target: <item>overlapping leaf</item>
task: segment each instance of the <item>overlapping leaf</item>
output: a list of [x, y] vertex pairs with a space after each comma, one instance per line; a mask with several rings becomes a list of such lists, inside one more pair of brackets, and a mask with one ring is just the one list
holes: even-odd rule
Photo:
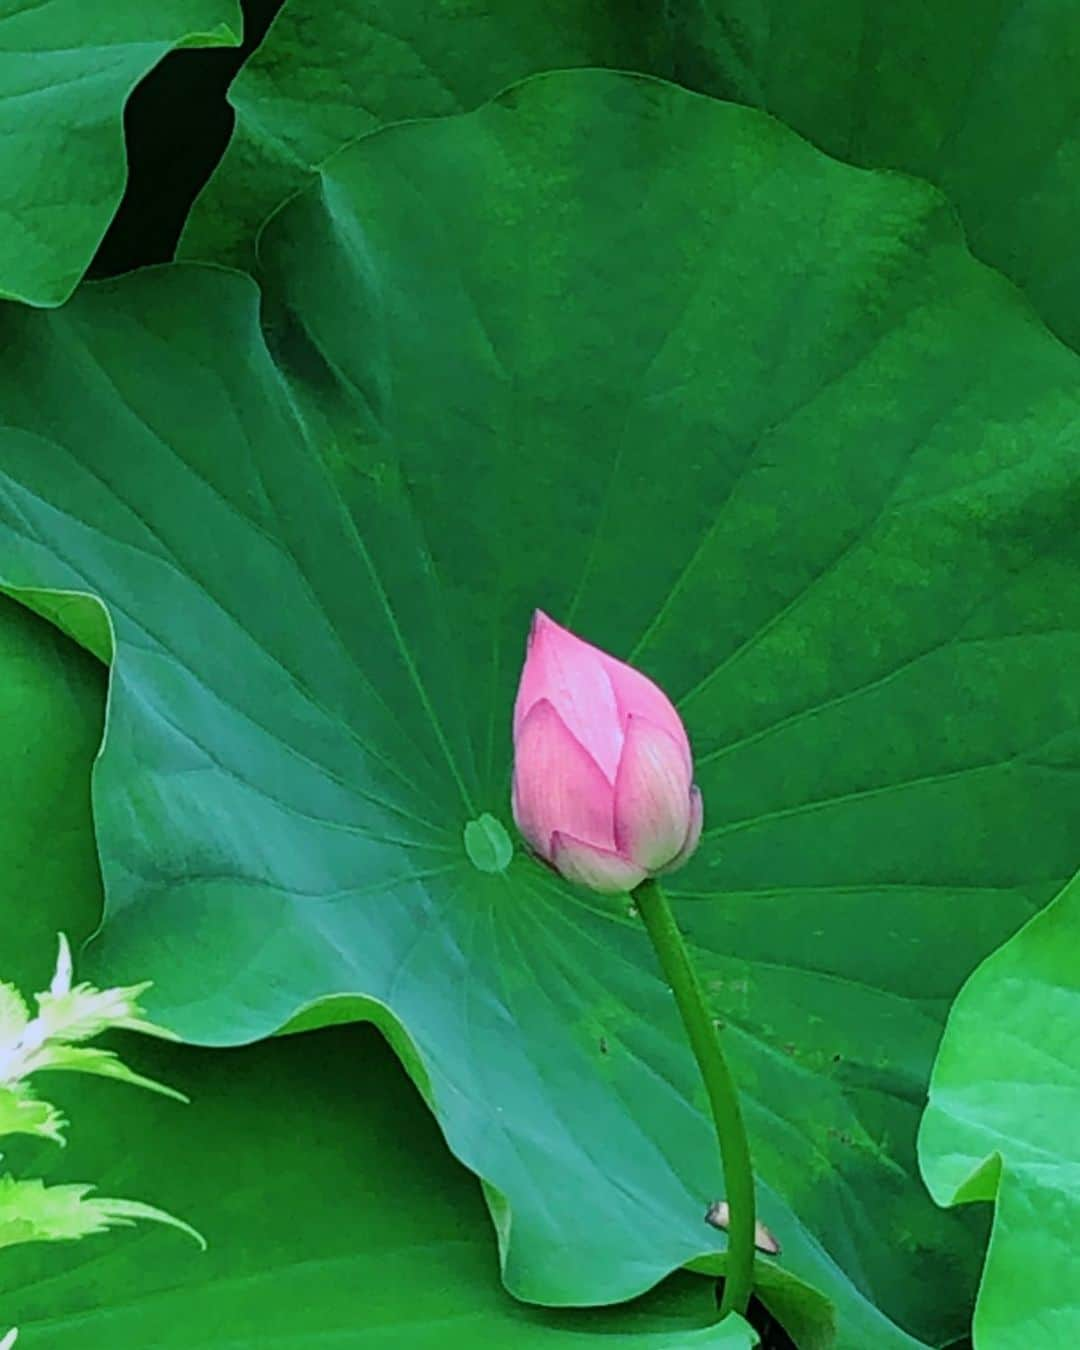
[[634, 916], [570, 891], [520, 854], [500, 873], [472, 865], [462, 832], [484, 810], [506, 821], [509, 710], [529, 609], [536, 603], [649, 670], [678, 697], [697, 747], [709, 821], [705, 846], [681, 882], [682, 909], [746, 1092], [765, 1219], [784, 1246], [768, 1295], [811, 1346], [820, 1313], [807, 1284], [832, 1299], [841, 1347], [938, 1345], [963, 1328], [978, 1248], [958, 1216], [938, 1214], [920, 1188], [913, 1143], [926, 1080], [947, 1004], [973, 965], [1061, 884], [1075, 835], [1075, 530], [1080, 369], [1000, 279], [971, 261], [940, 198], [915, 183], [838, 166], [762, 116], [631, 77], [589, 72], [533, 80], [473, 116], [387, 129], [350, 149], [267, 232], [267, 347], [254, 291], [243, 278], [181, 266], [92, 290], [59, 316], [9, 316], [19, 363], [3, 384], [0, 570], [10, 583], [101, 594], [118, 634], [109, 739], [96, 779], [96, 810], [110, 900], [97, 968], [156, 981], [153, 1013], [198, 1041], [255, 1039], [287, 1021], [369, 1015], [389, 1030], [459, 1156], [488, 1181], [510, 1288], [547, 1302], [625, 1298], [721, 1240], [701, 1219], [721, 1180], [695, 1074]]
[[53, 306], [66, 299], [84, 273], [122, 196], [125, 174], [122, 116], [124, 103], [139, 79], [174, 46], [236, 45], [242, 20], [236, 0], [102, 0], [52, 0], [48, 4], [0, 0], [0, 270], [0, 297]]
[[659, 74], [713, 95], [765, 108], [838, 158], [869, 167], [893, 167], [928, 179], [944, 189], [958, 210], [974, 252], [1019, 282], [1046, 321], [1073, 346], [1080, 346], [1080, 268], [1074, 243], [1080, 212], [1080, 102], [1074, 73], [1080, 53], [1080, 9], [1066, 0], [960, 1], [947, 9], [897, 0], [844, 0], [825, 9], [815, 0], [681, 0], [668, 6], [556, 5], [379, 5], [370, 0], [349, 0], [331, 10], [316, 0], [287, 0], [274, 28], [232, 88], [238, 126], [228, 154], [194, 214], [184, 245], [189, 256], [248, 262], [257, 226], [328, 154], [378, 123], [459, 111], [490, 97], [511, 80], [545, 69], [590, 64]]
[[1080, 1220], [1080, 1149], [1073, 1125], [1080, 1111], [1080, 1052], [1076, 1032], [1080, 1014], [1080, 979], [1075, 958], [1080, 941], [1080, 880], [1074, 880], [1059, 897], [1008, 943], [985, 960], [965, 986], [954, 1005], [933, 1074], [929, 1105], [918, 1140], [921, 1163], [932, 1192], [942, 1205], [994, 1199], [995, 1220], [974, 1322], [978, 1350], [1026, 1350], [1034, 1345], [1065, 1346], [1080, 1341], [1080, 1265], [1075, 1238]]
[[320, 0], [287, 0], [270, 31], [230, 89], [229, 99], [236, 111], [236, 125], [226, 156], [192, 212], [181, 246], [182, 256], [251, 266], [258, 226], [281, 201], [309, 181], [315, 166], [347, 142], [383, 124], [409, 118], [444, 115], [472, 109], [514, 81], [545, 70], [596, 65], [663, 74], [670, 70], [669, 40], [662, 7], [645, 0], [623, 0], [617, 5], [587, 0], [520, 0], [509, 6], [474, 0], [434, 6], [424, 0], [398, 0], [391, 6], [375, 0], [345, 0], [330, 7]]

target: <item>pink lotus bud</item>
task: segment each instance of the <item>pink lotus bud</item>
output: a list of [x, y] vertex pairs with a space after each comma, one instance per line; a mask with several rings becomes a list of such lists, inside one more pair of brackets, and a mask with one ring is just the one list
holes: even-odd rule
[[602, 892], [630, 891], [649, 876], [681, 866], [698, 846], [703, 820], [702, 795], [692, 783], [692, 756], [683, 723], [665, 694], [643, 674], [580, 639], [537, 610], [534, 619], [514, 710], [513, 814], [517, 825], [536, 853], [567, 878]]

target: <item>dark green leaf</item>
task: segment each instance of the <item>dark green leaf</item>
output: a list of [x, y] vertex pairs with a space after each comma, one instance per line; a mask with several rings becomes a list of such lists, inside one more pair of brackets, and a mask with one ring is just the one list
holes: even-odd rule
[[843, 0], [823, 6], [818, 0], [673, 0], [675, 78], [716, 95], [763, 107], [835, 156], [867, 167], [891, 167], [929, 179], [945, 191], [958, 211], [973, 252], [1020, 284], [1043, 318], [1072, 346], [1080, 346], [1080, 101], [1080, 6], [1067, 0], [954, 0], [945, 6], [930, 0]]

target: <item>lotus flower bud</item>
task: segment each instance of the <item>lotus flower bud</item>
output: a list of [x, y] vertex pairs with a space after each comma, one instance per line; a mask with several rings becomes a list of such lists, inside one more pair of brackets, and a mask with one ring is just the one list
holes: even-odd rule
[[566, 878], [602, 892], [630, 891], [648, 877], [680, 867], [698, 846], [703, 820], [702, 797], [692, 780], [692, 756], [683, 723], [667, 696], [643, 674], [582, 640], [538, 611], [534, 617], [514, 710], [513, 814], [518, 827], [535, 852]]

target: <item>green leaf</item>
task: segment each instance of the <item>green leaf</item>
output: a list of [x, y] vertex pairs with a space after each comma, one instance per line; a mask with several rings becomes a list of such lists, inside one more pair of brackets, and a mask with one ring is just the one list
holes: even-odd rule
[[461, 0], [433, 5], [426, 0], [345, 0], [329, 6], [321, 0], [287, 0], [268, 33], [230, 88], [229, 99], [236, 112], [235, 130], [223, 160], [194, 206], [181, 240], [180, 256], [253, 266], [256, 229], [280, 202], [311, 180], [313, 168], [346, 143], [383, 124], [409, 118], [446, 115], [473, 108], [524, 76], [555, 68], [604, 66], [666, 74], [670, 63], [663, 9], [651, 0], [515, 0], [514, 4], [492, 5], [482, 0]]
[[976, 969], [955, 1002], [934, 1068], [929, 1103], [919, 1135], [919, 1159], [931, 1193], [941, 1205], [995, 1200], [995, 1218], [973, 1326], [979, 1350], [1025, 1350], [1039, 1344], [1068, 1345], [1080, 1342], [1080, 1259], [1075, 1238], [1080, 1222], [1080, 1145], [1074, 1125], [1080, 1111], [1080, 1050], [1076, 1030], [1080, 1016], [1080, 974], [1075, 957], [1080, 943], [1080, 876], [1054, 902]]
[[1071, 345], [1080, 347], [1080, 259], [1075, 243], [1080, 221], [1080, 116], [1075, 73], [1080, 53], [1080, 6], [1055, 0], [997, 0], [955, 0], [946, 6], [891, 0], [845, 0], [824, 6], [817, 0], [680, 0], [671, 7], [676, 78], [696, 88], [764, 108], [835, 156], [867, 167], [891, 167], [929, 179], [945, 191], [960, 214], [972, 251], [1020, 284], [1043, 318]]
[[33, 305], [58, 305], [67, 298], [87, 268], [121, 198], [126, 177], [122, 117], [124, 104], [135, 85], [169, 50], [177, 46], [230, 46], [238, 44], [242, 18], [236, 0], [102, 0], [88, 6], [80, 0], [53, 0], [47, 4], [0, 0], [0, 180], [4, 184], [0, 224], [0, 298], [21, 300]]
[[184, 1083], [194, 1100], [184, 1111], [152, 1098], [136, 1098], [122, 1110], [92, 1084], [73, 1084], [65, 1102], [78, 1121], [98, 1119], [108, 1128], [78, 1130], [66, 1154], [48, 1159], [62, 1175], [83, 1173], [157, 1197], [192, 1217], [210, 1240], [205, 1254], [153, 1231], [65, 1248], [36, 1247], [4, 1254], [2, 1300], [6, 1316], [20, 1325], [26, 1350], [107, 1350], [151, 1344], [157, 1350], [223, 1350], [278, 1344], [308, 1350], [334, 1343], [413, 1350], [462, 1345], [562, 1350], [593, 1345], [631, 1350], [749, 1350], [756, 1340], [743, 1323], [717, 1325], [713, 1283], [684, 1274], [627, 1308], [552, 1312], [516, 1304], [499, 1286], [495, 1246], [476, 1181], [447, 1156], [429, 1115], [379, 1037], [369, 1029], [342, 1028], [230, 1052], [209, 1052], [139, 1043], [138, 1053], [159, 1075]]
[[463, 830], [485, 812], [508, 825], [509, 716], [530, 610], [536, 604], [657, 678], [680, 700], [697, 752], [708, 834], [675, 893], [745, 1092], [764, 1220], [783, 1246], [778, 1262], [760, 1261], [768, 1299], [807, 1344], [829, 1298], [844, 1350], [939, 1344], [964, 1330], [979, 1256], [979, 1223], [934, 1209], [918, 1178], [914, 1137], [946, 1007], [972, 968], [1051, 896], [1073, 865], [1077, 827], [1076, 532], [1080, 367], [1000, 277], [973, 262], [938, 194], [912, 181], [839, 166], [761, 115], [634, 77], [593, 72], [540, 77], [469, 117], [394, 127], [356, 143], [265, 234], [267, 343], [251, 283], [211, 268], [169, 267], [89, 290], [59, 314], [6, 316], [13, 363], [1, 385], [0, 573], [9, 584], [100, 594], [117, 633], [108, 740], [94, 783], [109, 909], [93, 967], [99, 980], [153, 979], [150, 1013], [189, 1038], [217, 1044], [358, 1015], [384, 1026], [436, 1113], [455, 1153], [487, 1182], [509, 1288], [535, 1301], [619, 1300], [724, 1243], [703, 1218], [722, 1181], [699, 1082], [638, 922], [626, 905], [576, 893], [520, 852], [498, 873], [470, 861]]

